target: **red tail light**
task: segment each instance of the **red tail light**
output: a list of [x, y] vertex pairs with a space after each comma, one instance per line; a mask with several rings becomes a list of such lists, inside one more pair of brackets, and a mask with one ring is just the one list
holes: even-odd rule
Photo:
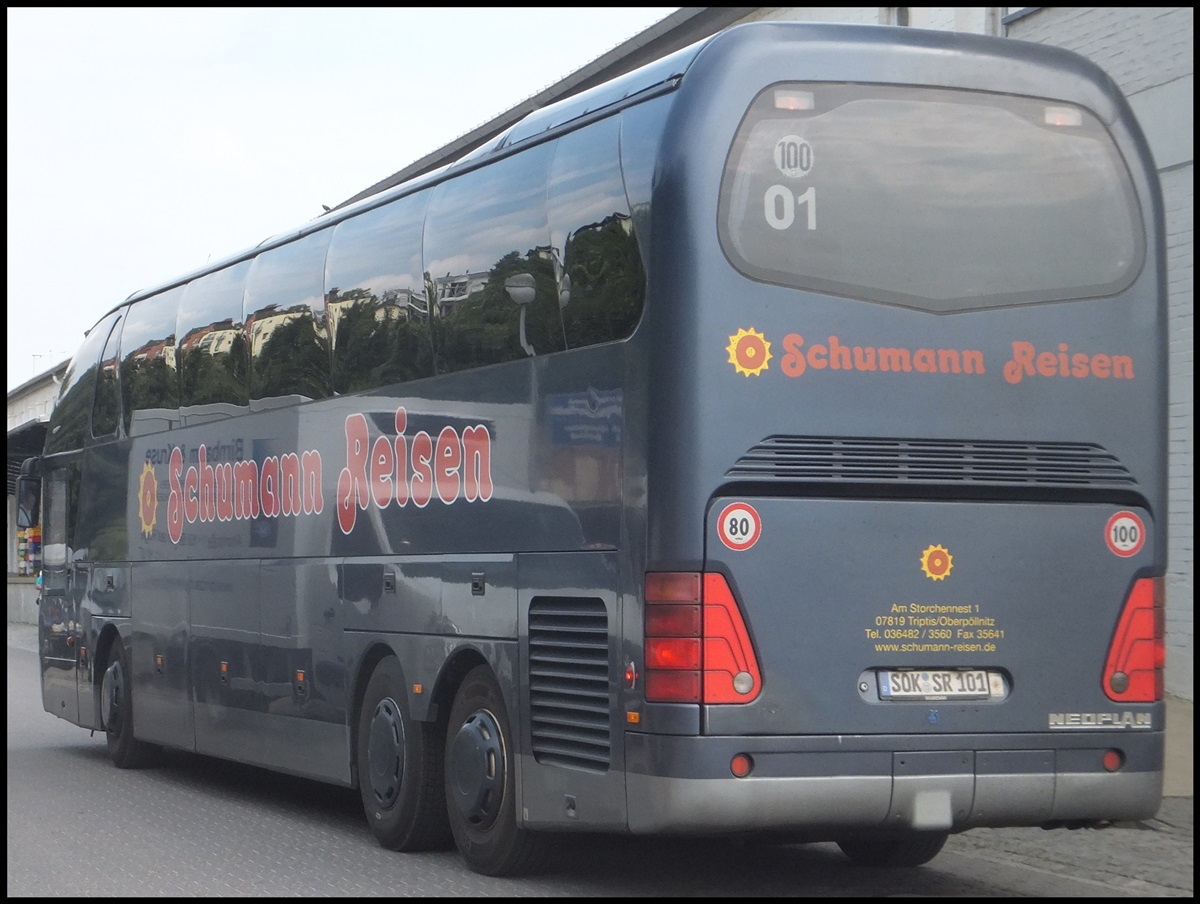
[[1163, 671], [1165, 663], [1164, 622], [1164, 578], [1141, 578], [1134, 583], [1127, 599], [1111, 643], [1103, 676], [1104, 691], [1110, 699], [1119, 702], [1154, 702], [1163, 700]]
[[761, 687], [761, 677], [754, 649], [736, 600], [724, 576], [716, 573], [648, 573], [645, 581], [646, 699], [651, 702], [680, 702], [714, 704], [747, 703], [758, 697]]

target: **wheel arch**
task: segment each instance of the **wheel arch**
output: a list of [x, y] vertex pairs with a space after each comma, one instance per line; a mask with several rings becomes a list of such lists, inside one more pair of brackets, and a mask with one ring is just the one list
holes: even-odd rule
[[458, 649], [448, 656], [439, 673], [432, 692], [430, 712], [434, 721], [440, 724], [443, 732], [448, 719], [450, 711], [459, 688], [469, 672], [479, 665], [487, 665], [495, 672], [495, 667], [477, 647], [466, 646]]
[[349, 756], [352, 787], [359, 787], [359, 778], [357, 773], [358, 745], [357, 731], [353, 728], [358, 725], [364, 700], [369, 682], [378, 664], [389, 656], [393, 656], [399, 661], [403, 675], [403, 663], [392, 647], [380, 640], [369, 645], [364, 652], [355, 673], [348, 723], [350, 727], [348, 733], [350, 744]]
[[99, 629], [93, 650], [91, 676], [91, 705], [93, 709], [93, 723], [99, 730], [103, 730], [101, 699], [104, 674], [110, 663], [110, 657], [114, 644], [118, 642], [128, 646], [132, 633], [132, 627], [126, 619], [120, 622], [108, 621]]

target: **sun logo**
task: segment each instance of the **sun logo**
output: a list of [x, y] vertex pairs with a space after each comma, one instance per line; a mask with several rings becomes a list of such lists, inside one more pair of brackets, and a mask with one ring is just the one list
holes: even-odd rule
[[932, 545], [924, 550], [921, 557], [921, 567], [926, 576], [933, 580], [944, 580], [952, 570], [953, 564], [953, 558], [946, 548], [940, 545]]
[[157, 481], [155, 471], [152, 465], [147, 461], [140, 476], [138, 492], [138, 507], [142, 531], [146, 537], [150, 537], [156, 524], [157, 498]]
[[770, 342], [766, 340], [764, 335], [753, 328], [746, 330], [739, 328], [737, 333], [729, 337], [730, 341], [726, 349], [729, 353], [729, 362], [734, 365], [736, 371], [746, 376], [756, 376], [768, 368], [768, 363], [772, 356], [770, 352]]

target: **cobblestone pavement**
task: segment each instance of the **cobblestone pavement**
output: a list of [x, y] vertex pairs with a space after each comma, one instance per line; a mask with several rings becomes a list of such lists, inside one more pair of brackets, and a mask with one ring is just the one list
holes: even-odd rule
[[970, 852], [989, 861], [1026, 866], [1029, 870], [1063, 876], [1080, 874], [1080, 849], [1087, 850], [1087, 877], [1111, 891], [1112, 895], [1192, 895], [1194, 883], [1193, 799], [1189, 797], [1167, 797], [1164, 801], [1155, 819], [1134, 823], [1123, 823], [1101, 830], [1092, 829], [1043, 831], [1024, 829], [974, 829], [951, 838], [943, 852]]

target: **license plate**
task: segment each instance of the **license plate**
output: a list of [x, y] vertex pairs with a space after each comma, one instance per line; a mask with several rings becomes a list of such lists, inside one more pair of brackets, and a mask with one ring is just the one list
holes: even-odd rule
[[1007, 692], [1001, 673], [982, 670], [898, 670], [878, 672], [879, 689], [880, 697], [885, 700], [925, 701], [944, 700], [974, 700], [1003, 698]]

